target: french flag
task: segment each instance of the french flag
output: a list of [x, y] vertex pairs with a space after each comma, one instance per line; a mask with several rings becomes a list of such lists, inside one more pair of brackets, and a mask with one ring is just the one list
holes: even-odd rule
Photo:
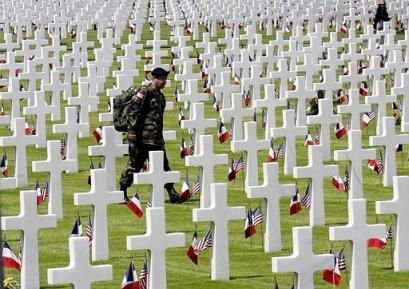
[[345, 190], [345, 185], [341, 177], [339, 176], [333, 176], [332, 181], [332, 183], [336, 189], [337, 188], [340, 191], [344, 192]]
[[308, 147], [310, 145], [315, 145], [315, 143], [310, 133], [309, 132], [305, 138], [304, 145], [306, 147]]
[[134, 265], [135, 264], [131, 261], [123, 279], [121, 286], [121, 289], [140, 289], [138, 276], [137, 275]]
[[188, 176], [186, 176], [183, 182], [181, 190], [180, 197], [183, 200], [188, 200], [186, 199], [190, 198], [190, 192]]
[[100, 143], [102, 139], [102, 128], [100, 127], [96, 127], [98, 128], [94, 129], [93, 134], [94, 138], [96, 139], [97, 143]]
[[334, 129], [334, 132], [337, 138], [338, 139], [339, 139], [346, 135], [347, 134], [347, 130], [345, 128], [342, 123], [337, 123]]
[[21, 271], [21, 262], [19, 258], [15, 255], [6, 241], [5, 241], [3, 245], [2, 256], [2, 262], [4, 267], [7, 268], [13, 268], [19, 271]]
[[368, 88], [368, 84], [365, 82], [363, 82], [360, 87], [359, 90], [360, 95], [365, 96], [367, 96], [369, 91]]
[[269, 151], [267, 158], [267, 162], [271, 162], [275, 161], [276, 158], [274, 149], [275, 148], [271, 147], [270, 146]]
[[235, 163], [233, 159], [232, 158], [232, 162], [230, 167], [229, 168], [228, 176], [228, 180], [231, 181], [236, 179], [236, 172], [237, 174], [235, 167]]
[[230, 139], [230, 138], [229, 134], [224, 125], [222, 122], [220, 122], [218, 134], [218, 138], [220, 143], [224, 143], [226, 141]]
[[137, 217], [141, 218], [143, 215], [143, 213], [141, 203], [138, 194], [135, 194], [129, 201], [128, 199], [127, 206]]
[[195, 251], [195, 248], [197, 244], [197, 232], [195, 231], [193, 235], [192, 241], [188, 249], [187, 254], [187, 255], [192, 262], [196, 265], [198, 264], [198, 256]]
[[183, 160], [185, 157], [185, 156], [189, 155], [188, 149], [187, 149], [185, 140], [183, 137], [180, 144], [180, 155]]
[[339, 262], [338, 257], [335, 257], [334, 255], [334, 260], [335, 264], [334, 265], [334, 269], [327, 269], [323, 271], [323, 277], [322, 275], [323, 280], [324, 280], [338, 287], [341, 281], [341, 274], [339, 268]]
[[247, 216], [245, 222], [244, 230], [245, 238], [249, 238], [250, 237], [256, 233], [256, 229], [253, 223], [252, 217], [251, 210], [248, 210]]
[[367, 164], [368, 168], [369, 168], [374, 171], [377, 172], [378, 172], [378, 164], [376, 160], [374, 159], [369, 159]]
[[299, 195], [297, 192], [291, 199], [289, 210], [290, 215], [293, 215], [297, 213], [302, 209], [300, 200], [299, 199]]
[[370, 238], [367, 244], [368, 248], [375, 248], [384, 249], [386, 245], [387, 241], [386, 238]]

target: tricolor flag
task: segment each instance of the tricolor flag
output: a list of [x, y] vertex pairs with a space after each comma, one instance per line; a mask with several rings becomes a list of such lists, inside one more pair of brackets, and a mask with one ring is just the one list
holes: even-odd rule
[[41, 198], [42, 196], [42, 202], [45, 202], [47, 198], [49, 195], [49, 184], [47, 180], [45, 184], [45, 185], [40, 188]]
[[348, 75], [349, 73], [348, 67], [344, 65], [342, 65], [342, 71], [343, 75]]
[[322, 275], [323, 280], [324, 280], [338, 287], [341, 281], [341, 274], [339, 268], [339, 266], [338, 257], [334, 256], [334, 267], [331, 269], [327, 269], [323, 271], [323, 277]]
[[182, 120], [185, 120], [185, 114], [183, 112], [182, 108], [179, 107], [178, 122], [180, 126], [182, 122]]
[[79, 214], [77, 214], [77, 217], [71, 231], [70, 236], [71, 237], [80, 237], [82, 234], [82, 227], [81, 220]]
[[337, 95], [336, 100], [339, 105], [343, 104], [346, 100], [346, 96], [345, 92], [341, 89], [337, 92]]
[[8, 177], [8, 159], [6, 153], [3, 153], [0, 163], [0, 171], [3, 175], [4, 177]]
[[402, 152], [403, 150], [403, 145], [401, 144], [397, 144], [395, 147], [396, 154], [398, 152]]
[[218, 102], [219, 101], [217, 101], [215, 96], [213, 96], [213, 104], [212, 106], [214, 110], [215, 110], [218, 114], [220, 110], [220, 106]]
[[89, 247], [93, 246], [92, 245], [93, 239], [93, 226], [90, 215], [89, 217], [89, 221], [86, 228], [86, 234], [89, 240]]
[[339, 190], [340, 191], [344, 192], [345, 190], [345, 186], [343, 180], [340, 176], [333, 176], [332, 181], [333, 186]]
[[197, 177], [194, 181], [192, 185], [191, 194], [190, 198], [191, 197], [192, 197], [197, 194], [201, 189], [201, 185], [200, 178], [198, 175]]
[[181, 190], [180, 197], [181, 199], [185, 200], [189, 199], [191, 195], [189, 185], [189, 181], [187, 173], [186, 175], [183, 182]]
[[185, 140], [182, 136], [182, 139], [180, 145], [180, 156], [183, 160], [185, 157], [185, 156], [189, 155], [189, 152], [186, 146]]
[[371, 238], [369, 239], [367, 244], [368, 246], [368, 248], [375, 248], [384, 249], [386, 245], [387, 241], [386, 236], [381, 238], [375, 237], [377, 238]]
[[97, 143], [101, 143], [102, 139], [102, 126], [98, 126], [100, 127], [95, 128], [92, 134], [93, 134], [94, 137], [97, 142]]
[[375, 118], [376, 114], [376, 112], [372, 110], [371, 112], [367, 112], [362, 115], [361, 118], [361, 123], [360, 127], [363, 128], [364, 128], [368, 127], [369, 123]]
[[132, 198], [127, 201], [127, 206], [137, 217], [141, 218], [143, 215], [142, 207], [138, 194], [136, 193]]
[[220, 122], [219, 127], [218, 133], [218, 137], [219, 141], [221, 144], [230, 139], [230, 138], [229, 134], [224, 125], [223, 122]]
[[337, 138], [338, 139], [339, 139], [346, 135], [347, 134], [347, 130], [345, 128], [342, 123], [336, 123], [335, 127], [334, 128], [334, 132]]
[[32, 127], [26, 122], [25, 123], [25, 127], [24, 129], [25, 135], [30, 136], [28, 135], [33, 135]]
[[147, 262], [145, 261], [142, 267], [139, 277], [139, 283], [140, 289], [148, 289], [148, 271]]
[[273, 143], [269, 149], [269, 152], [267, 158], [267, 162], [275, 162], [276, 160], [276, 156], [275, 151], [273, 145]]
[[364, 60], [360, 60], [358, 66], [358, 74], [362, 74], [364, 69], [367, 68], [363, 61]]
[[297, 214], [300, 210], [301, 212], [302, 207], [301, 206], [301, 201], [300, 203], [299, 198], [298, 187], [297, 190], [296, 195], [292, 196], [290, 203], [289, 210], [290, 215], [292, 215]]
[[378, 165], [377, 160], [372, 159], [368, 159], [368, 163], [367, 164], [368, 168], [369, 168], [374, 171], [378, 173]]
[[340, 32], [345, 33], [348, 31], [348, 28], [345, 21], [344, 22], [343, 20], [342, 25], [340, 29]]
[[[202, 88], [203, 93], [211, 93], [211, 86], [208, 80], [209, 79], [205, 79], [203, 86], [203, 90]], [[204, 73], [202, 70], [202, 78], [204, 74]]]
[[367, 82], [363, 81], [360, 86], [359, 91], [360, 95], [365, 96], [367, 96], [369, 91]]
[[5, 240], [3, 244], [2, 255], [2, 263], [3, 267], [8, 268], [13, 268], [19, 271], [21, 271], [21, 262], [19, 258], [15, 255], [9, 245]]
[[399, 108], [397, 103], [396, 102], [392, 102], [392, 106], [393, 116], [395, 117], [399, 111]]
[[314, 145], [315, 143], [310, 133], [308, 131], [308, 133], [305, 138], [304, 145], [306, 147], [308, 147], [310, 145]]
[[37, 193], [37, 205], [39, 205], [43, 204], [44, 200], [43, 201], [43, 197], [41, 193], [41, 187], [39, 182], [37, 178], [34, 188], [34, 189]]
[[231, 164], [229, 167], [228, 178], [229, 181], [235, 180], [236, 179], [236, 175], [235, 164], [234, 159], [232, 159]]
[[199, 241], [194, 249], [196, 254], [198, 254], [202, 252], [207, 249], [207, 248], [212, 247], [213, 237], [213, 228], [211, 227], [205, 237]]
[[126, 272], [121, 285], [121, 289], [140, 289], [138, 276], [135, 270], [134, 263], [131, 261]]
[[197, 234], [196, 230], [195, 230], [193, 235], [191, 243], [188, 249], [187, 254], [188, 258], [196, 265], [198, 264], [198, 255], [195, 250], [195, 248], [197, 244]]
[[248, 209], [247, 214], [246, 221], [245, 219], [244, 232], [245, 238], [249, 238], [250, 237], [256, 233], [256, 229], [253, 223], [253, 217], [252, 219], [251, 209]]
[[248, 90], [244, 95], [244, 99], [243, 97], [244, 102], [244, 106], [247, 107], [250, 105], [251, 101], [251, 90]]

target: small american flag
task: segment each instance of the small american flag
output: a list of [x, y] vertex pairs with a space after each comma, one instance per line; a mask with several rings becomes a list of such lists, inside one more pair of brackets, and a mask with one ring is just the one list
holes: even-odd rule
[[263, 222], [263, 216], [261, 208], [261, 206], [257, 206], [252, 212], [251, 210], [252, 222], [254, 226], [255, 226]]
[[311, 196], [309, 190], [309, 182], [308, 185], [305, 191], [304, 195], [301, 200], [301, 204], [304, 208], [309, 209], [310, 209], [311, 205]]
[[147, 208], [151, 208], [152, 206], [151, 200], [152, 198], [152, 192], [149, 192], [149, 196], [146, 202], [146, 206]]
[[199, 192], [200, 192], [201, 188], [200, 178], [198, 175], [197, 177], [194, 181], [192, 185], [191, 196], [192, 198], [195, 195]]
[[275, 153], [276, 153], [276, 155], [275, 159], [277, 160], [284, 155], [284, 150], [285, 144], [283, 143], [285, 142], [281, 143], [279, 147]]
[[378, 174], [383, 174], [384, 172], [384, 164], [382, 152], [380, 149], [380, 155], [377, 168], [378, 168]]
[[89, 240], [89, 247], [91, 247], [93, 242], [93, 227], [90, 215], [89, 217], [89, 221], [88, 224], [86, 228], [86, 234]]
[[341, 249], [340, 252], [339, 251], [337, 258], [338, 256], [338, 266], [340, 271], [346, 270], [346, 260], [345, 256], [344, 249]]
[[194, 135], [192, 134], [191, 133], [189, 140], [189, 145], [188, 149], [189, 151], [189, 155], [191, 155], [191, 157], [194, 153], [194, 149], [195, 145]]
[[139, 277], [139, 285], [140, 289], [147, 289], [148, 287], [148, 270], [147, 263], [146, 260], [142, 267]]
[[59, 144], [61, 159], [65, 160], [66, 158], [66, 143], [65, 138], [61, 140], [60, 141], [60, 146]]
[[387, 237], [386, 235], [387, 239], [388, 240], [392, 240], [393, 238], [393, 232], [392, 225], [391, 225], [388, 230], [387, 233]]
[[210, 247], [212, 247], [213, 232], [213, 228], [211, 227], [205, 237], [199, 241], [194, 249], [196, 255]]
[[242, 170], [244, 169], [244, 162], [243, 157], [239, 157], [241, 158], [236, 162], [234, 166], [236, 173], [237, 173]]
[[315, 144], [318, 145], [320, 144], [320, 131], [317, 127], [315, 137]]
[[350, 181], [349, 174], [348, 165], [345, 170], [344, 181], [343, 179], [344, 183], [344, 189], [345, 193], [348, 193], [349, 191], [349, 185]]

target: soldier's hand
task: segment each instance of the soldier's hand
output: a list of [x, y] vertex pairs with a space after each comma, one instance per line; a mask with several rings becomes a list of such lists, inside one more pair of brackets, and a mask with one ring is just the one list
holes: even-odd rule
[[136, 134], [132, 133], [128, 133], [128, 139], [131, 141], [135, 142], [137, 139], [137, 138]]

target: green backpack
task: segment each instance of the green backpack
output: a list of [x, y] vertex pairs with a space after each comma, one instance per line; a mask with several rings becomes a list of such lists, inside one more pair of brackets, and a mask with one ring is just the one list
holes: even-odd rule
[[114, 97], [113, 106], [113, 122], [115, 130], [119, 132], [126, 132], [128, 127], [127, 120], [126, 110], [129, 105], [131, 104], [133, 95], [134, 95], [135, 91], [135, 87], [132, 86], [126, 90], [123, 91], [122, 94], [118, 95]]

